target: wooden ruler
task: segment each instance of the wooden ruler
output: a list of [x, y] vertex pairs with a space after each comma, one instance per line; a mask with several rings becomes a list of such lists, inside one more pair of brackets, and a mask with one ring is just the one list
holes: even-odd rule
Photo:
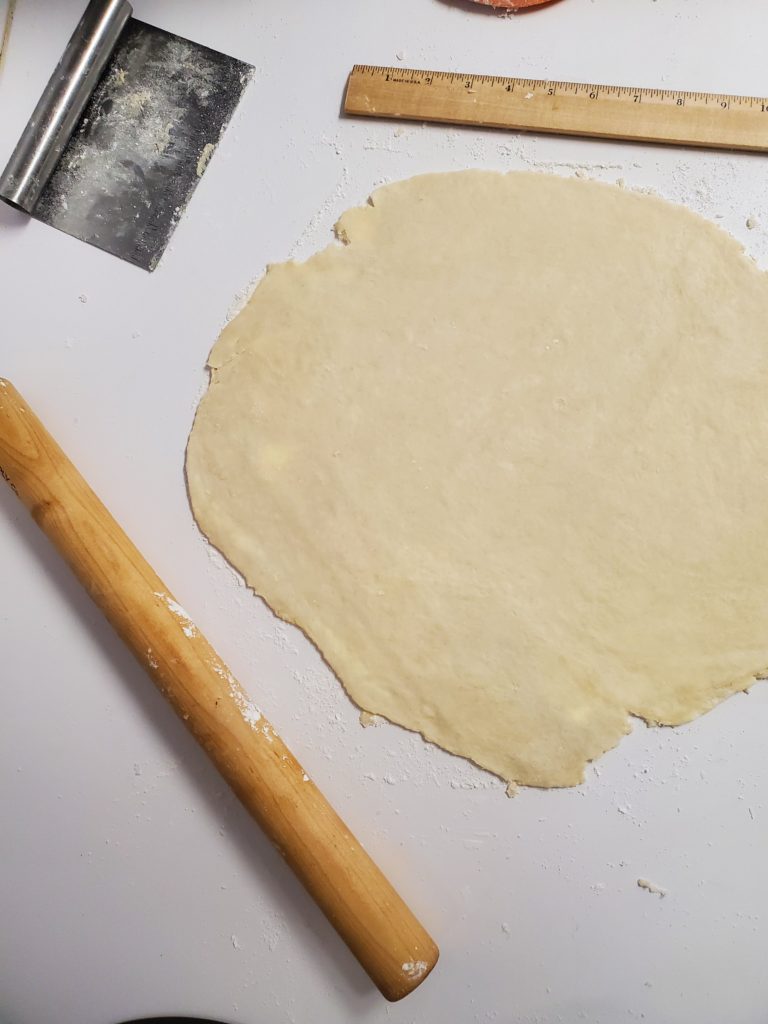
[[768, 151], [768, 98], [489, 76], [355, 64], [349, 78], [344, 105], [347, 114], [628, 140], [762, 152]]

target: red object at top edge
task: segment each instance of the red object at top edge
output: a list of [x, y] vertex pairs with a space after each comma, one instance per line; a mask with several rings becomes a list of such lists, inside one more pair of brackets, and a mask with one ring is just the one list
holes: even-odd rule
[[554, 2], [556, 0], [472, 0], [472, 2], [501, 9], [512, 10], [521, 10]]

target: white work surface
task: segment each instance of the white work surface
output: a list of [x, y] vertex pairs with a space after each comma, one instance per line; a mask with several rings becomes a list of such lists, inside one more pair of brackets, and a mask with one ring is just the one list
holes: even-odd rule
[[[357, 711], [306, 638], [273, 617], [204, 541], [190, 515], [183, 475], [184, 450], [212, 342], [269, 262], [305, 257], [328, 242], [335, 217], [384, 182], [427, 171], [480, 167], [580, 174], [656, 191], [716, 219], [764, 263], [768, 254], [768, 158], [343, 119], [338, 113], [347, 71], [355, 61], [698, 90], [768, 93], [765, 53], [768, 8], [751, 0], [568, 0], [520, 17], [500, 18], [451, 0], [152, 2], [135, 1], [136, 15], [253, 63], [256, 74], [157, 271], [150, 275], [5, 208], [0, 211], [0, 370], [23, 394], [254, 697], [442, 947], [441, 962], [423, 987], [399, 1005], [385, 1003], [7, 488], [0, 488], [0, 1014], [3, 1024], [107, 1024], [144, 1015], [185, 1013], [245, 1024], [412, 1022], [762, 1024], [768, 1019], [768, 756], [768, 686], [758, 685], [687, 728], [656, 730], [640, 725], [572, 791], [505, 793], [501, 781], [389, 724], [361, 729]], [[79, 14], [81, 0], [20, 0], [0, 83], [0, 163], [4, 163]], [[644, 878], [668, 891], [664, 898], [637, 887]]]

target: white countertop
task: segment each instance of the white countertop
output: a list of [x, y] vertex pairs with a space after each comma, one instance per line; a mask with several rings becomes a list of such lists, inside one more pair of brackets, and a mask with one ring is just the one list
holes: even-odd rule
[[[136, 15], [254, 63], [258, 72], [155, 274], [145, 273], [10, 210], [0, 208], [0, 374], [12, 379], [261, 706], [438, 941], [443, 957], [433, 976], [405, 1002], [387, 1006], [6, 487], [0, 489], [0, 1016], [4, 1024], [108, 1024], [140, 1015], [190, 1013], [243, 1024], [412, 1022], [762, 1024], [768, 1017], [768, 872], [765, 853], [768, 840], [768, 687], [757, 686], [692, 725], [675, 731], [638, 727], [590, 772], [584, 787], [562, 792], [524, 791], [509, 801], [499, 780], [391, 725], [361, 729], [356, 710], [307, 640], [275, 619], [205, 544], [191, 517], [182, 476], [184, 449], [212, 341], [268, 262], [306, 256], [328, 242], [335, 218], [381, 183], [423, 171], [469, 167], [532, 168], [648, 187], [720, 221], [765, 265], [768, 255], [768, 159], [760, 157], [338, 119], [345, 74], [356, 61], [615, 83], [768, 94], [765, 54], [768, 8], [749, 0], [569, 0], [521, 17], [499, 18], [448, 0], [196, 3], [135, 1]], [[0, 85], [0, 162], [4, 163], [78, 16], [81, 0], [20, 0]], [[641, 877], [668, 890], [663, 898], [637, 887]]]

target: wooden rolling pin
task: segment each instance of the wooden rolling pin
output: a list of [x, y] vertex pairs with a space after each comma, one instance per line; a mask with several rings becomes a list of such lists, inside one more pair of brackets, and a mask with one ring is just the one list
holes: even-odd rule
[[247, 808], [276, 846], [387, 1000], [396, 1001], [413, 991], [431, 971], [440, 955], [435, 943], [310, 779], [184, 611], [11, 384], [0, 378], [0, 472], [66, 561]]

